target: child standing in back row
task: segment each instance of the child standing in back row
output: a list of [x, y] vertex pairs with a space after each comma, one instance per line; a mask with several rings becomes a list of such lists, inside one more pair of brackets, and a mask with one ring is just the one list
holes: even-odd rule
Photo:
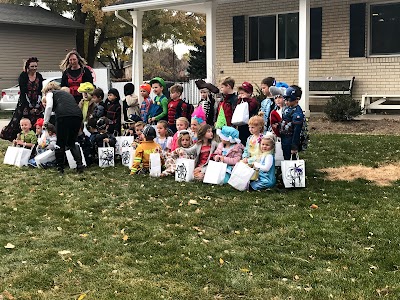
[[143, 122], [147, 124], [148, 120], [148, 113], [152, 103], [151, 99], [149, 96], [151, 91], [151, 87], [150, 84], [146, 83], [142, 83], [144, 84], [140, 85], [140, 94], [143, 99], [140, 109], [140, 116]]
[[176, 120], [181, 117], [185, 117], [188, 118], [188, 105], [181, 98], [181, 96], [183, 92], [183, 88], [181, 85], [175, 84], [170, 89], [170, 96], [171, 100], [168, 104], [168, 126], [172, 131], [174, 134], [177, 130], [176, 125]]
[[121, 134], [121, 113], [120, 96], [118, 90], [114, 88], [111, 88], [108, 92], [108, 96], [106, 101], [105, 102], [105, 115], [109, 121], [108, 132], [113, 135], [115, 131], [119, 137]]
[[223, 108], [225, 115], [227, 126], [231, 126], [231, 120], [238, 101], [238, 98], [236, 93], [234, 93], [235, 80], [231, 77], [227, 77], [223, 79], [221, 83], [220, 90], [223, 95], [223, 99], [220, 103], [218, 107], [217, 114], [218, 115], [221, 108]]

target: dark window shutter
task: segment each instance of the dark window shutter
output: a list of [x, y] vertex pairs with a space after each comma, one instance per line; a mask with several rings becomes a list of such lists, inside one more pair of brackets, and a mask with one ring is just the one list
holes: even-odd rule
[[311, 8], [310, 13], [310, 59], [321, 59], [322, 53], [322, 9], [323, 8], [320, 7], [316, 8]]
[[349, 53], [349, 57], [365, 57], [366, 47], [365, 39], [366, 5], [365, 3], [360, 3], [356, 4], [350, 4], [350, 30]]
[[233, 19], [233, 62], [236, 63], [246, 62], [245, 51], [245, 16], [234, 16]]

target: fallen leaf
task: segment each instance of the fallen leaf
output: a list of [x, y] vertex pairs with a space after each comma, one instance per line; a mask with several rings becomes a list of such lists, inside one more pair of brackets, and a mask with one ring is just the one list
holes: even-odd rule
[[308, 292], [312, 290], [313, 288], [310, 286], [306, 287], [303, 289]]
[[59, 231], [62, 231], [62, 227], [57, 227], [58, 232]]
[[129, 239], [128, 235], [125, 234], [122, 239], [124, 240], [122, 241], [127, 241]]
[[309, 207], [312, 209], [316, 209], [319, 207], [317, 206], [319, 205], [313, 204]]
[[241, 268], [240, 271], [244, 273], [248, 273], [251, 271], [249, 269], [245, 268]]
[[86, 296], [86, 294], [81, 294], [77, 299], [77, 300], [81, 300], [85, 298]]
[[224, 264], [224, 260], [221, 258], [219, 258], [219, 262], [221, 266]]
[[60, 196], [64, 196], [64, 193], [62, 192], [58, 195]]
[[59, 256], [60, 255], [64, 255], [71, 254], [71, 251], [67, 250], [60, 250], [62, 251], [58, 251]]
[[85, 233], [86, 234], [79, 234], [80, 238], [81, 237], [85, 238], [89, 235]]
[[188, 202], [188, 205], [198, 205], [198, 202], [196, 200], [192, 199], [191, 198]]
[[4, 247], [4, 248], [9, 249], [14, 249], [15, 247], [16, 246], [10, 243], [7, 243]]
[[295, 275], [294, 277], [294, 281], [295, 279], [296, 281], [300, 279], [301, 278], [297, 275]]
[[77, 263], [80, 267], [83, 267], [84, 266], [83, 263], [78, 260]]

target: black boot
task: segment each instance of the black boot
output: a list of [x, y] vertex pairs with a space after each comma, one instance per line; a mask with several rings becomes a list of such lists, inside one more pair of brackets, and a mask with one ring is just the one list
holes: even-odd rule
[[64, 172], [65, 156], [65, 149], [61, 148], [56, 148], [55, 151], [56, 161], [57, 169], [61, 176]]
[[79, 145], [76, 145], [70, 149], [71, 153], [75, 160], [77, 165], [77, 169], [76, 167], [78, 173], [82, 173], [84, 167], [82, 161], [82, 157]]

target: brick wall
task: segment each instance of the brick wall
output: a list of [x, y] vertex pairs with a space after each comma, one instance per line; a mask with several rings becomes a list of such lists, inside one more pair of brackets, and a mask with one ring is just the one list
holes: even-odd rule
[[[356, 76], [353, 92], [354, 98], [361, 99], [361, 95], [366, 93], [371, 94], [375, 93], [384, 94], [400, 94], [400, 56], [356, 58], [349, 58], [349, 26], [350, 4], [364, 2], [377, 4], [384, 1], [377, 0], [373, 1], [331, 0], [333, 1], [311, 0], [311, 7], [322, 7], [322, 59], [310, 60], [310, 77], [325, 77], [329, 76], [346, 77]], [[232, 16], [245, 14], [251, 16], [298, 11], [298, 0], [267, 1], [263, 0], [249, 0], [230, 4], [225, 3], [218, 6], [217, 27], [217, 43], [216, 50], [217, 56], [216, 77], [230, 76], [234, 77], [238, 85], [244, 81], [248, 81], [259, 84], [262, 78], [273, 75], [278, 81], [284, 81], [290, 84], [296, 84], [298, 80], [298, 60], [265, 61], [233, 64], [232, 35]]]

